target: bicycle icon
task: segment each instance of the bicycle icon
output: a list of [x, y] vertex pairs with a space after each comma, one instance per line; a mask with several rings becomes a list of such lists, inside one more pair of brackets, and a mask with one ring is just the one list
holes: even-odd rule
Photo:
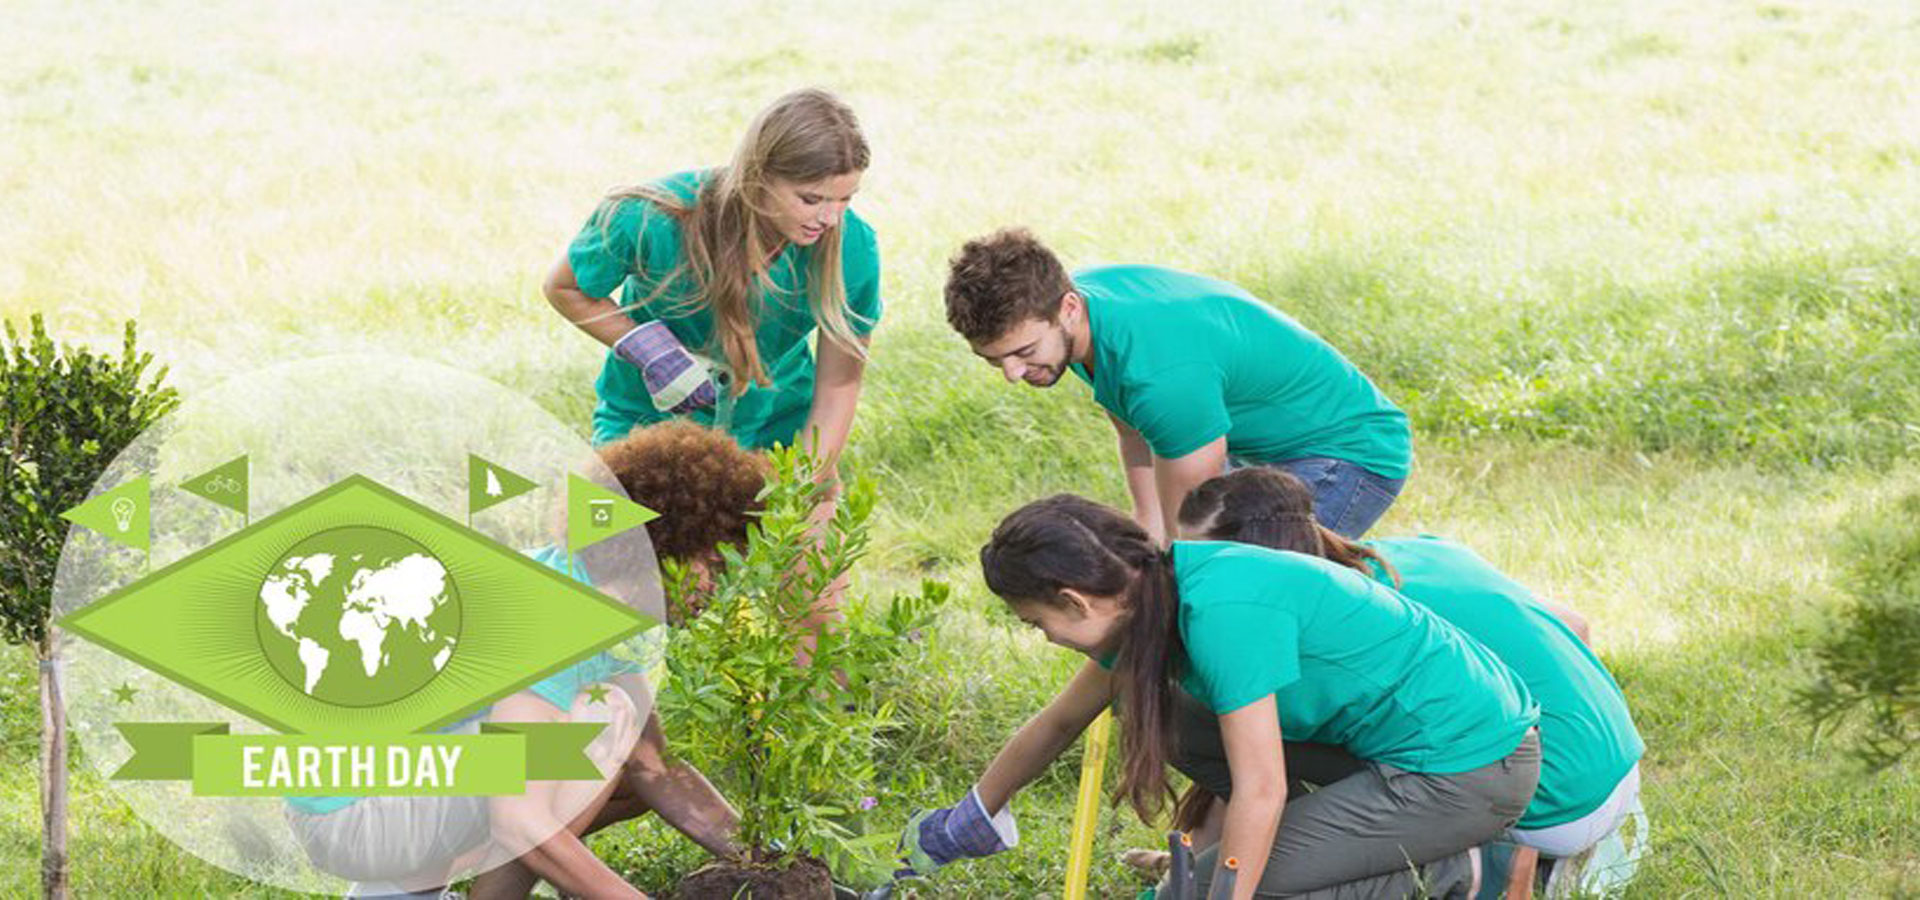
[[240, 482], [231, 476], [218, 476], [207, 481], [203, 487], [206, 492], [212, 494], [239, 494], [242, 489]]

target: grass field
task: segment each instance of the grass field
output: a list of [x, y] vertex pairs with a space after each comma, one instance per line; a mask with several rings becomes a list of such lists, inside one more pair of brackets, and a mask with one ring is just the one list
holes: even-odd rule
[[[1378, 534], [1430, 531], [1463, 539], [1530, 585], [1587, 613], [1648, 740], [1646, 801], [1658, 844], [1634, 896], [1853, 897], [1920, 893], [1920, 767], [1866, 777], [1790, 709], [1815, 637], [1842, 596], [1829, 581], [1833, 529], [1920, 484], [1920, 81], [1920, 10], [1902, 2], [1336, 3], [1138, 5], [928, 4], [581, 3], [545, 10], [524, 4], [37, 3], [7, 0], [0, 51], [0, 317], [42, 312], [59, 335], [109, 342], [130, 316], [186, 393], [279, 360], [343, 350], [394, 351], [463, 366], [523, 391], [585, 431], [599, 352], [539, 299], [538, 280], [606, 187], [722, 160], [750, 113], [788, 87], [821, 83], [860, 111], [876, 153], [857, 206], [882, 236], [887, 307], [848, 464], [886, 486], [875, 551], [858, 586], [873, 593], [928, 573], [953, 581], [963, 600], [934, 634], [935, 667], [906, 681], [887, 816], [959, 796], [1009, 732], [1063, 681], [1075, 661], [1010, 623], [967, 566], [994, 520], [1019, 503], [1061, 489], [1122, 501], [1109, 431], [1084, 388], [1012, 389], [971, 359], [938, 310], [946, 256], [964, 239], [1001, 224], [1028, 224], [1074, 263], [1150, 260], [1241, 281], [1335, 342], [1409, 411], [1417, 425], [1418, 470]], [[270, 894], [184, 855], [154, 836], [82, 765], [76, 781], [73, 872], [79, 895]], [[0, 896], [34, 890], [36, 701], [31, 656], [15, 647], [0, 666]], [[926, 897], [1058, 895], [1077, 756], [1015, 803], [1030, 847], [940, 874]], [[645, 823], [601, 838], [596, 849], [651, 890], [699, 861], [690, 846]], [[1131, 896], [1137, 885], [1110, 859], [1154, 832], [1110, 808], [1098, 848], [1096, 896]]]

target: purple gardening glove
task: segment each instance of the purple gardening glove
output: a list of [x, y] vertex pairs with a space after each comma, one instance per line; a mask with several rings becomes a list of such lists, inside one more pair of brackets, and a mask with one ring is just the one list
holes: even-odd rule
[[900, 844], [903, 868], [895, 872], [895, 879], [928, 875], [938, 868], [957, 859], [985, 857], [1016, 846], [1019, 838], [1017, 826], [1009, 809], [989, 817], [976, 788], [954, 807], [917, 813], [908, 822]]
[[663, 322], [655, 320], [635, 327], [615, 342], [612, 348], [616, 355], [639, 369], [653, 404], [659, 411], [671, 414], [683, 414], [716, 403], [716, 394], [708, 365], [688, 351]]

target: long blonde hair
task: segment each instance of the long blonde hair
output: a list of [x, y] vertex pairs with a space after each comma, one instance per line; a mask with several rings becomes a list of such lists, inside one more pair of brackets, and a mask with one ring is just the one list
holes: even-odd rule
[[[870, 153], [853, 111], [828, 91], [810, 88], [787, 93], [758, 114], [746, 129], [730, 164], [706, 179], [690, 202], [657, 184], [618, 188], [605, 199], [595, 221], [605, 231], [620, 203], [636, 200], [654, 203], [681, 226], [685, 261], [673, 271], [662, 275], [647, 299], [624, 301], [621, 311], [651, 302], [682, 277], [691, 277], [696, 291], [676, 313], [704, 307], [714, 310], [714, 339], [732, 371], [732, 393], [744, 393], [747, 384], [770, 384], [755, 340], [760, 293], [777, 291], [767, 266], [779, 241], [770, 222], [774, 179], [803, 184], [866, 170]], [[831, 228], [804, 251], [808, 259], [808, 302], [823, 336], [863, 358], [866, 354], [851, 325], [841, 260], [842, 228]], [[636, 270], [645, 271], [644, 255], [635, 260]]]

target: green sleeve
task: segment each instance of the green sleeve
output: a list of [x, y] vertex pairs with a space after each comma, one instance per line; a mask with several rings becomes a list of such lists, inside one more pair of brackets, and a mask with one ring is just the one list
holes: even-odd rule
[[856, 335], [864, 337], [871, 334], [881, 318], [883, 307], [880, 291], [880, 260], [875, 232], [863, 221], [849, 213], [842, 248], [842, 271], [850, 314], [849, 325]]
[[1178, 365], [1139, 379], [1128, 386], [1123, 419], [1142, 435], [1155, 455], [1166, 460], [1182, 457], [1227, 434], [1231, 427], [1224, 396], [1224, 382], [1217, 366], [1197, 362]]
[[1268, 604], [1249, 602], [1202, 605], [1189, 611], [1184, 635], [1189, 665], [1205, 702], [1216, 714], [1223, 715], [1265, 698], [1299, 679], [1298, 621], [1291, 613]]
[[583, 293], [594, 298], [609, 299], [629, 275], [639, 270], [641, 242], [651, 219], [651, 204], [637, 199], [615, 200], [611, 214], [602, 219], [607, 208], [604, 204], [589, 219], [569, 245], [567, 256], [578, 286]]

